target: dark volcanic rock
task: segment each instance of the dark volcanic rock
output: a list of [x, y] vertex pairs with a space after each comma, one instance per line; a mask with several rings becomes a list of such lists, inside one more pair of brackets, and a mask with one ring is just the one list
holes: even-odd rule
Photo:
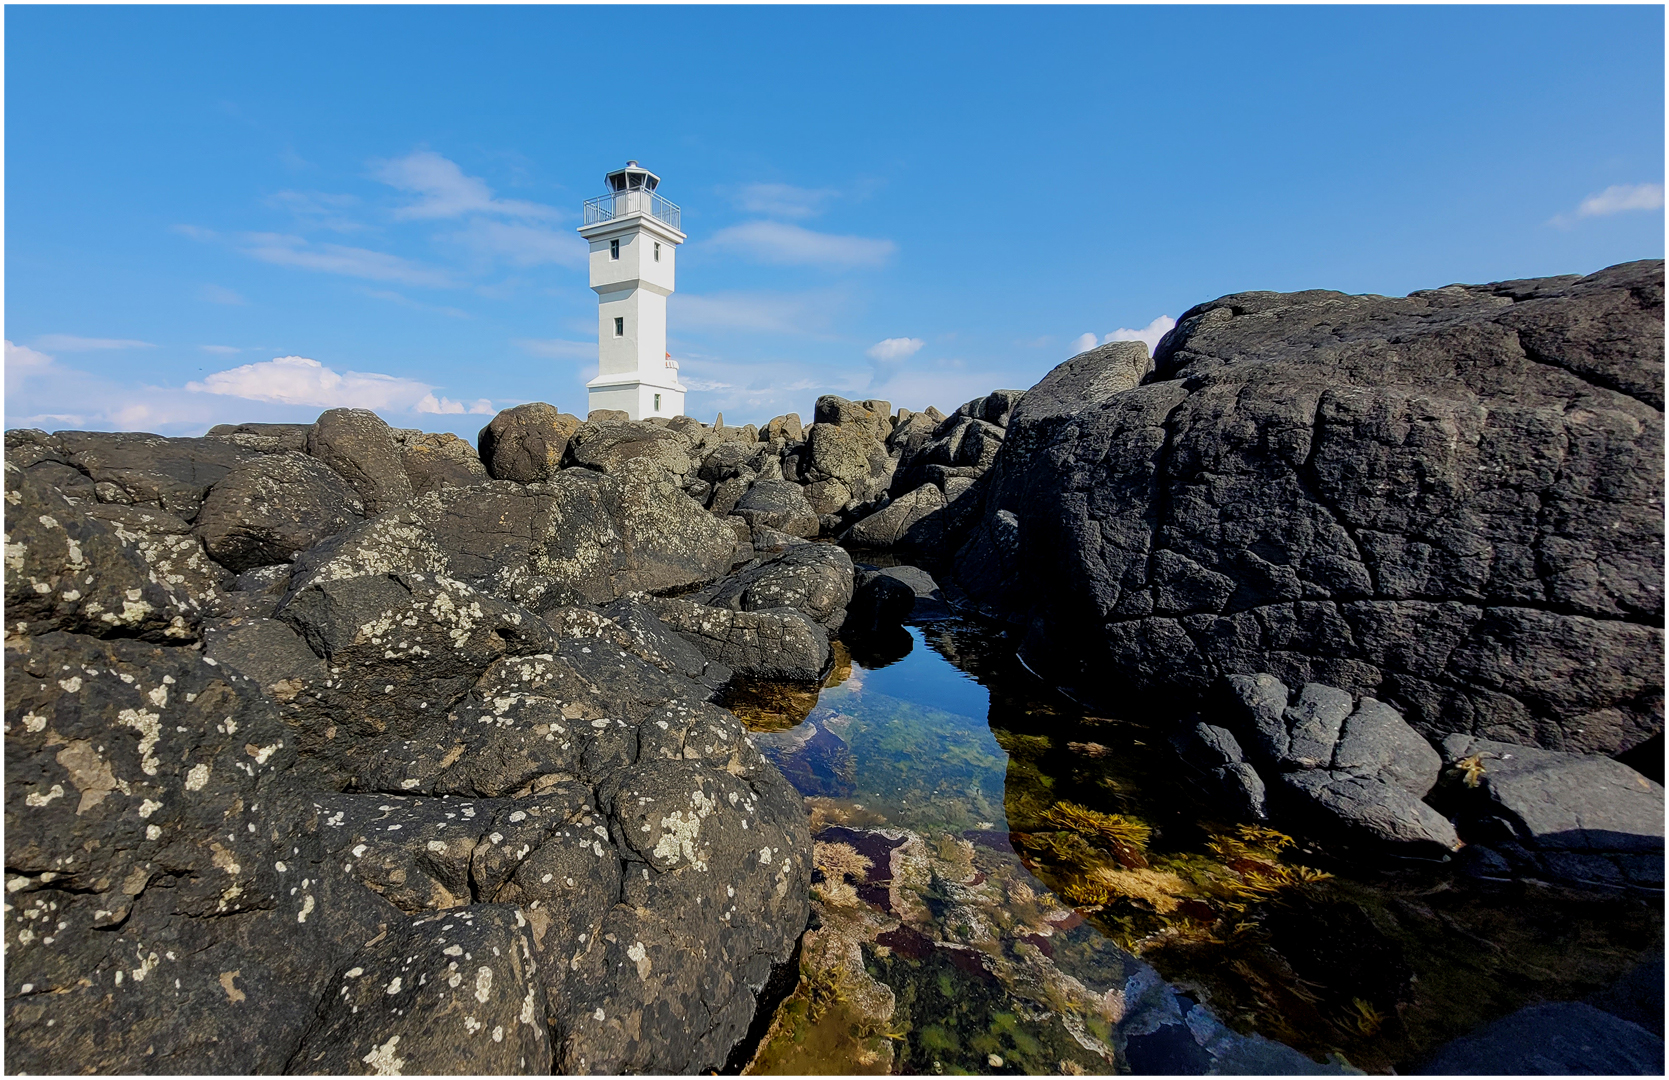
[[798, 484], [783, 480], [755, 482], [734, 506], [732, 513], [744, 519], [752, 527], [767, 527], [795, 536], [810, 538], [815, 537], [819, 530], [818, 516]]
[[478, 435], [479, 458], [492, 479], [532, 483], [549, 480], [561, 467], [569, 439], [582, 423], [579, 419], [542, 402], [532, 402], [501, 411]]
[[1420, 1065], [1416, 1072], [1429, 1075], [1662, 1075], [1664, 1068], [1664, 1041], [1641, 1027], [1583, 1003], [1565, 1002], [1531, 1005], [1446, 1045]]
[[691, 441], [688, 437], [667, 427], [645, 422], [610, 420], [581, 424], [569, 438], [564, 463], [596, 470], [609, 475], [620, 475], [630, 461], [648, 461], [681, 478], [695, 471], [690, 458]]
[[402, 443], [401, 460], [415, 496], [448, 487], [466, 487], [485, 482], [490, 478], [475, 449], [465, 440], [452, 433], [424, 433]]
[[312, 457], [290, 451], [261, 456], [230, 474], [214, 486], [203, 503], [194, 529], [211, 557], [234, 573], [287, 560], [331, 535], [363, 519], [364, 505], [354, 488], [327, 465]]
[[830, 630], [837, 629], [844, 619], [847, 605], [853, 597], [854, 569], [851, 558], [842, 548], [826, 543], [806, 543], [791, 546], [781, 553], [725, 579], [702, 597], [711, 605], [738, 611], [754, 611], [781, 608], [794, 608]]
[[166, 438], [143, 433], [116, 433], [65, 431], [52, 436], [65, 460], [94, 481], [101, 501], [146, 505], [174, 513], [188, 521], [194, 520], [208, 490], [235, 469], [258, 459], [261, 454], [220, 438]]
[[796, 682], [819, 681], [828, 668], [831, 654], [827, 632], [808, 616], [793, 608], [741, 611], [705, 605], [684, 599], [662, 598], [647, 601], [662, 622], [694, 643], [707, 656], [750, 678]]
[[470, 488], [436, 491], [414, 502], [412, 512], [447, 556], [448, 573], [492, 595], [541, 611], [576, 604], [605, 604], [626, 593], [683, 589], [715, 580], [729, 570], [737, 542], [731, 528], [688, 498], [669, 475], [651, 462], [630, 462], [619, 478], [584, 469], [564, 469], [547, 484], [524, 485], [499, 480]]
[[308, 433], [305, 449], [308, 454], [324, 462], [350, 483], [363, 501], [366, 513], [373, 514], [396, 508], [412, 499], [412, 487], [391, 428], [371, 410], [338, 408], [322, 413]]
[[1523, 872], [1581, 881], [1662, 887], [1664, 871], [1664, 788], [1625, 765], [1601, 755], [1565, 754], [1456, 734], [1442, 741], [1443, 760], [1453, 771], [1443, 790], [1445, 802], [1456, 809], [1466, 836], [1501, 852]]
[[888, 548], [908, 545], [913, 533], [925, 537], [930, 530], [922, 526], [946, 506], [945, 494], [935, 484], [925, 483], [893, 500], [881, 510], [859, 520], [841, 537], [842, 541], [865, 547]]
[[1073, 685], [1204, 691], [1220, 674], [1269, 672], [1290, 684], [1322, 682], [1397, 703], [1428, 738], [1455, 731], [1557, 749], [1618, 752], [1661, 729], [1663, 565], [1662, 262], [1637, 262], [1576, 278], [1452, 287], [1395, 298], [1319, 293], [1234, 295], [1190, 310], [1162, 343], [1149, 381], [1118, 393], [1140, 369], [1133, 348], [1098, 350], [1057, 370], [1017, 405], [990, 476], [982, 526], [957, 557], [960, 582], [981, 606], [1030, 627], [1027, 656]]

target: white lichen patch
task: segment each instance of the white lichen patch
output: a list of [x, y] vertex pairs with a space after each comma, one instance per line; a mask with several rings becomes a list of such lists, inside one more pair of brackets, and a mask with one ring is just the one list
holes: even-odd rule
[[395, 1056], [395, 1050], [401, 1038], [398, 1034], [392, 1036], [380, 1046], [376, 1046], [360, 1059], [369, 1067], [371, 1075], [388, 1076], [402, 1076], [405, 1059]]

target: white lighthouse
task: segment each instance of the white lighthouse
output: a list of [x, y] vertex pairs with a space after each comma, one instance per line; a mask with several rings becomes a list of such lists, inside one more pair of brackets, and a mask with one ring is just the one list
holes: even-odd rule
[[674, 290], [675, 249], [686, 237], [680, 230], [680, 208], [657, 194], [659, 177], [630, 160], [624, 168], [607, 173], [608, 192], [585, 203], [583, 223], [578, 231], [590, 244], [590, 286], [599, 296], [599, 374], [588, 383], [589, 409], [623, 409], [634, 421], [654, 416], [671, 417], [683, 414], [686, 388], [678, 380], [678, 366], [666, 351], [666, 299]]

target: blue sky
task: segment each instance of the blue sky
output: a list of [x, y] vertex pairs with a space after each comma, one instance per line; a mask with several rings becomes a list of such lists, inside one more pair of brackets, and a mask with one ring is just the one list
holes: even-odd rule
[[1664, 253], [1664, 12], [1661, 7], [1111, 8], [8, 7], [5, 12], [6, 424], [196, 433], [219, 421], [308, 420], [329, 405], [372, 406], [394, 425], [473, 434], [497, 408], [538, 399], [584, 415], [584, 381], [595, 373], [595, 304], [575, 226], [606, 171], [634, 157], [659, 173], [688, 233], [669, 310], [669, 349], [681, 361], [692, 415], [741, 423], [810, 408], [820, 392], [947, 408], [996, 387], [1025, 388], [1092, 338], [1154, 332], [1191, 305], [1237, 290], [1322, 288], [1392, 294], [1445, 284], [1578, 272]]

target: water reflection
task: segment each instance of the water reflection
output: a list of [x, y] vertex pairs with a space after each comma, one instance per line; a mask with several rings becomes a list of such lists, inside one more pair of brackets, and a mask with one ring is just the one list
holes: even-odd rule
[[1571, 999], [1601, 986], [1662, 941], [1660, 904], [1525, 885], [1479, 885], [1434, 867], [1348, 868], [1276, 832], [1218, 819], [1177, 774], [1162, 736], [1177, 720], [1089, 716], [1024, 672], [999, 636], [956, 620], [906, 628], [911, 647], [895, 662], [842, 660], [824, 688], [750, 689], [732, 702], [761, 749], [805, 796], [815, 841], [814, 928], [804, 941], [801, 988], [785, 1003], [750, 1072], [1072, 1072], [1335, 1071], [1346, 1062], [1373, 1071], [1404, 1070], [1435, 1045], [1537, 997]]

